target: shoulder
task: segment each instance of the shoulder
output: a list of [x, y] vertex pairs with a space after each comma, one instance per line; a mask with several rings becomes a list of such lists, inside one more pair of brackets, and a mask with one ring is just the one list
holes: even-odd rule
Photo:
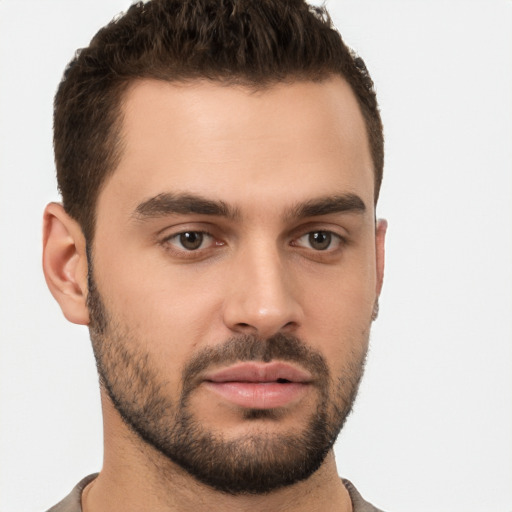
[[57, 504], [48, 510], [47, 512], [82, 512], [81, 502], [81, 498], [82, 492], [87, 485], [93, 480], [97, 477], [97, 473], [90, 475], [81, 480], [65, 498]]
[[346, 479], [341, 479], [350, 496], [352, 503], [353, 508], [353, 512], [383, 512], [382, 510], [375, 507], [363, 499], [361, 495], [350, 481]]

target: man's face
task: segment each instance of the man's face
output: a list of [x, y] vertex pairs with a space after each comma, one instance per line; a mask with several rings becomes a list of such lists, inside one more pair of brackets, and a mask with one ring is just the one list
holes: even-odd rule
[[367, 349], [372, 313], [380, 286], [382, 236], [375, 237], [372, 164], [362, 116], [349, 86], [340, 79], [277, 85], [262, 91], [203, 82], [181, 85], [146, 80], [132, 85], [124, 100], [122, 159], [99, 195], [90, 284], [91, 334], [102, 381], [118, 412], [141, 438], [205, 483], [227, 492], [264, 492], [306, 478], [320, 466], [350, 410], [362, 372]]

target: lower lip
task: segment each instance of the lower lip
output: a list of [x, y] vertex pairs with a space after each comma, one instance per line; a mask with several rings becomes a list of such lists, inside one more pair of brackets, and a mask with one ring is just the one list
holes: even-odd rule
[[265, 383], [241, 382], [213, 382], [209, 381], [204, 384], [213, 392], [232, 403], [238, 406], [255, 409], [272, 409], [289, 405], [299, 400], [307, 390], [309, 384], [296, 382], [284, 383], [271, 382]]

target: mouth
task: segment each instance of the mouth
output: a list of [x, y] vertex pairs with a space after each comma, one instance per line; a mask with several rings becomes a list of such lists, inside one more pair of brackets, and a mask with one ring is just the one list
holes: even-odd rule
[[243, 408], [260, 409], [273, 409], [290, 405], [299, 401], [309, 389], [313, 379], [310, 373], [289, 363], [279, 362], [263, 363], [251, 362], [249, 363], [239, 363], [230, 367], [208, 373], [203, 380], [205, 387], [222, 399], [232, 404]]

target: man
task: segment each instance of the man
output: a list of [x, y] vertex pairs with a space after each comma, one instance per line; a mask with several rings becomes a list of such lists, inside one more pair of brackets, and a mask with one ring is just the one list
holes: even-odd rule
[[325, 12], [297, 0], [155, 0], [137, 4], [96, 34], [89, 47], [80, 51], [67, 69], [55, 99], [54, 141], [58, 180], [64, 204], [49, 204], [44, 214], [44, 272], [50, 290], [71, 322], [88, 325], [100, 378], [104, 425], [105, 452], [102, 472], [84, 479], [53, 511], [155, 511], [216, 510], [375, 511], [347, 480], [338, 478], [332, 447], [353, 403], [363, 371], [371, 322], [376, 318], [383, 275], [386, 222], [374, 220], [384, 161], [382, 128], [372, 83], [363, 63], [346, 48]]

